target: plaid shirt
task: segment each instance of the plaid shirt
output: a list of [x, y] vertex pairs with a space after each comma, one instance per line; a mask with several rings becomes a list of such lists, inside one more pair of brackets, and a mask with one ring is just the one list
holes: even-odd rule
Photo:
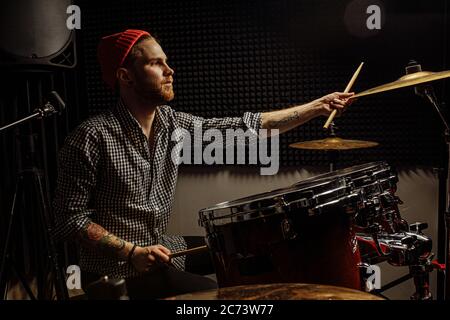
[[[155, 134], [154, 147], [151, 151], [148, 141], [139, 124], [120, 100], [113, 109], [89, 119], [76, 128], [68, 137], [59, 155], [57, 187], [54, 202], [55, 224], [55, 235], [58, 240], [65, 240], [71, 238], [90, 222], [95, 222], [118, 237], [141, 246], [160, 244], [174, 252], [187, 249], [183, 236], [167, 235], [166, 230], [172, 208], [178, 171], [178, 165], [172, 161], [171, 152], [178, 142], [170, 140], [172, 132], [177, 129], [186, 129], [193, 135], [194, 121], [200, 121], [204, 130], [212, 128], [222, 129], [237, 128], [258, 130], [261, 125], [261, 117], [259, 113], [246, 113], [242, 117], [215, 118], [207, 119], [176, 111], [167, 106], [158, 107], [154, 118]], [[113, 277], [133, 277], [138, 275], [137, 271], [126, 262], [107, 257], [92, 249], [81, 246], [80, 259], [80, 266], [83, 270]], [[173, 259], [173, 263], [178, 269], [184, 270], [184, 257]]]

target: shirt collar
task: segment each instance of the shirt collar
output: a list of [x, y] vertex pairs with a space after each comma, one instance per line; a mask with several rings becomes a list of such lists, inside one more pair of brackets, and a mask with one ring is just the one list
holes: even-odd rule
[[[143, 134], [142, 127], [136, 119], [131, 113], [128, 108], [125, 104], [122, 99], [119, 99], [114, 110], [117, 117], [126, 130], [134, 133], [138, 132]], [[162, 109], [166, 106], [158, 106], [156, 109], [155, 116], [153, 124], [155, 127], [155, 132], [163, 131], [167, 131], [169, 127], [169, 121], [167, 114]]]
[[139, 123], [134, 117], [121, 99], [119, 99], [114, 110], [114, 112], [118, 119], [121, 124], [126, 131], [135, 133], [138, 132], [143, 133], [141, 127]]

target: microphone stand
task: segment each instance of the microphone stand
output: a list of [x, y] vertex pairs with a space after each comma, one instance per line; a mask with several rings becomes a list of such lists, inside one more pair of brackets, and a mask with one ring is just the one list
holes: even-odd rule
[[[6, 237], [1, 256], [0, 263], [0, 300], [7, 298], [8, 284], [8, 276], [12, 271], [17, 275], [27, 293], [32, 300], [36, 300], [36, 297], [27, 283], [25, 278], [15, 265], [11, 245], [11, 238], [14, 232], [15, 217], [19, 210], [21, 200], [26, 199], [25, 196], [28, 190], [26, 187], [26, 181], [31, 180], [31, 185], [34, 189], [35, 197], [30, 199], [38, 202], [34, 209], [38, 215], [37, 219], [37, 223], [44, 231], [42, 234], [44, 245], [39, 248], [44, 248], [45, 252], [41, 252], [48, 260], [49, 265], [38, 265], [37, 283], [38, 289], [38, 299], [53, 297], [53, 288], [49, 288], [46, 284], [48, 275], [45, 271], [53, 272], [54, 282], [54, 289], [59, 300], [68, 300], [68, 294], [65, 282], [64, 271], [59, 267], [58, 258], [56, 247], [52, 234], [50, 209], [47, 202], [48, 200], [44, 191], [44, 187], [42, 170], [38, 169], [32, 162], [25, 168], [19, 167], [17, 180], [7, 228]], [[40, 119], [59, 113], [65, 108], [65, 104], [57, 92], [51, 90], [48, 103], [47, 101], [44, 106], [36, 108], [31, 115], [0, 128], [0, 132], [24, 122], [36, 118]], [[34, 149], [32, 138], [30, 144], [30, 149]]]
[[60, 112], [53, 106], [53, 102], [54, 102], [58, 105], [60, 110], [65, 109], [65, 104], [61, 98], [56, 91], [51, 91], [50, 94], [53, 101], [48, 101], [47, 101], [43, 107], [39, 107], [35, 109], [31, 115], [2, 127], [0, 127], [0, 132], [9, 128], [17, 125], [21, 123], [35, 118], [40, 119], [47, 117]]

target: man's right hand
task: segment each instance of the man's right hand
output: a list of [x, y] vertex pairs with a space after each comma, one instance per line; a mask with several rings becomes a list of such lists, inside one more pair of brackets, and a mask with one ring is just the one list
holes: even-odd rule
[[138, 272], [146, 272], [150, 270], [151, 266], [157, 263], [167, 263], [171, 260], [169, 256], [171, 252], [169, 249], [161, 245], [156, 245], [152, 246], [142, 247], [137, 246], [135, 249], [131, 258], [131, 261], [133, 265]]

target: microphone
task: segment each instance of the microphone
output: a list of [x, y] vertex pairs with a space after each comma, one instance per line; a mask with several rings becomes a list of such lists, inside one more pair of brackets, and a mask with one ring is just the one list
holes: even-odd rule
[[50, 96], [49, 98], [50, 102], [57, 106], [54, 108], [59, 111], [60, 114], [66, 107], [65, 103], [56, 91], [52, 91], [50, 92]]
[[42, 118], [50, 116], [56, 113], [61, 114], [61, 113], [65, 108], [65, 103], [56, 91], [51, 91], [46, 102], [43, 107], [39, 107], [34, 110], [34, 112], [39, 113], [39, 114], [38, 118]]

